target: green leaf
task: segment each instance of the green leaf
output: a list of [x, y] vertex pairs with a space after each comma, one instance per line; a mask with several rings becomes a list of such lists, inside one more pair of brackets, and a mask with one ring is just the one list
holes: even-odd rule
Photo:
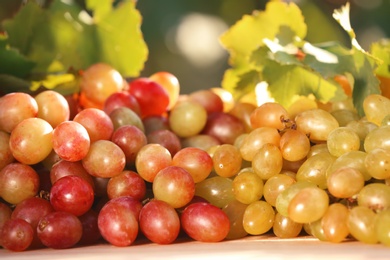
[[234, 66], [238, 63], [237, 60], [243, 59], [248, 59], [251, 53], [259, 47], [264, 45], [263, 39], [267, 38], [273, 40], [277, 34], [281, 33], [281, 28], [289, 27], [290, 38], [292, 37], [291, 32], [297, 37], [302, 39], [305, 37], [307, 30], [302, 14], [298, 6], [293, 3], [287, 3], [280, 1], [271, 1], [268, 2], [264, 11], [254, 11], [252, 15], [245, 15], [225, 33], [220, 38], [222, 45], [230, 52], [230, 64]]
[[371, 45], [370, 52], [374, 56], [381, 60], [381, 62], [377, 68], [376, 67], [375, 73], [380, 76], [390, 78], [390, 43], [389, 39], [382, 39], [381, 41], [375, 42]]

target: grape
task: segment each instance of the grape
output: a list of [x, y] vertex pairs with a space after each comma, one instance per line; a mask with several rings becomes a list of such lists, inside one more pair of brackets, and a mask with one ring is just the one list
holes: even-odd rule
[[223, 111], [226, 112], [230, 111], [234, 106], [235, 102], [235, 101], [231, 93], [227, 90], [219, 87], [214, 87], [216, 88], [211, 88], [211, 92], [212, 91], [215, 93], [222, 99], [223, 103]]
[[59, 179], [66, 176], [70, 175], [74, 175], [82, 178], [88, 182], [91, 186], [93, 188], [94, 188], [94, 184], [93, 177], [87, 172], [83, 166], [81, 161], [72, 162], [64, 160], [61, 160], [57, 162], [51, 167], [50, 174], [50, 180], [51, 184], [53, 184]]
[[365, 183], [364, 178], [362, 174], [358, 169], [349, 167], [341, 167], [329, 174], [327, 181], [327, 186], [329, 193], [338, 198], [349, 198], [359, 193], [359, 191], [363, 188]]
[[297, 181], [309, 181], [317, 185], [323, 189], [327, 188], [327, 171], [332, 165], [336, 158], [326, 151], [321, 153], [317, 154], [310, 157], [302, 164], [297, 173], [296, 176]]
[[351, 128], [345, 127], [338, 127], [330, 132], [327, 139], [327, 144], [330, 155], [331, 154], [334, 156], [338, 157], [348, 152], [353, 151], [358, 151], [360, 147], [360, 139], [357, 133], [352, 130]]
[[329, 151], [326, 143], [318, 143], [320, 144], [315, 144], [311, 146], [309, 153], [307, 154], [307, 158], [310, 158], [312, 156], [316, 155], [316, 154], [324, 152], [329, 153]]
[[106, 113], [99, 109], [93, 108], [86, 108], [81, 111], [74, 117], [73, 121], [79, 123], [84, 126], [88, 133], [91, 143], [98, 140], [110, 140], [111, 137], [114, 130], [114, 125], [110, 118]]
[[31, 165], [36, 164], [42, 161], [49, 155], [53, 148], [52, 143], [53, 138], [54, 140], [54, 134], [53, 129], [49, 123], [42, 119], [38, 118], [28, 118], [19, 123], [13, 130], [11, 133], [9, 141], [9, 146], [13, 156], [15, 159], [22, 163]]
[[[0, 233], [4, 224], [7, 220], [11, 219], [11, 215], [13, 211], [11, 209], [9, 206], [2, 202], [0, 202]], [[0, 248], [1, 246], [1, 242], [2, 238], [0, 238]]]
[[213, 160], [209, 154], [205, 151], [199, 148], [193, 147], [188, 147], [182, 149], [175, 154], [172, 159], [172, 165], [181, 167], [188, 171], [191, 175], [195, 183], [201, 182], [209, 176], [213, 168]]
[[361, 141], [365, 141], [364, 140], [369, 132], [379, 127], [375, 124], [371, 122], [362, 119], [365, 119], [363, 118], [359, 120], [351, 121], [345, 126], [348, 127], [355, 131], [358, 135]]
[[329, 112], [321, 109], [313, 109], [311, 110], [304, 111], [297, 115], [295, 119], [297, 129], [308, 135], [310, 140], [314, 142], [326, 141], [330, 132], [340, 126], [338, 122]]
[[290, 176], [283, 174], [278, 174], [270, 178], [264, 183], [263, 190], [263, 194], [265, 201], [267, 201], [271, 206], [275, 206], [278, 195], [290, 186], [296, 182], [295, 179]]
[[311, 147], [309, 138], [303, 133], [297, 130], [291, 129], [287, 129], [282, 135], [280, 139], [280, 148], [282, 155], [285, 160], [292, 161], [297, 161], [301, 160], [305, 158], [309, 152]]
[[367, 153], [366, 158], [365, 156], [364, 164], [367, 170], [367, 171], [373, 178], [382, 180], [390, 178], [390, 155], [389, 150], [381, 148], [376, 148]]
[[25, 93], [19, 92], [13, 92], [0, 97], [0, 130], [11, 133], [16, 126], [18, 124], [24, 120], [24, 119], [36, 117], [38, 113], [38, 105], [35, 99], [30, 95]]
[[232, 240], [242, 238], [248, 235], [243, 226], [243, 218], [245, 210], [247, 206], [247, 204], [242, 203], [236, 200], [233, 200], [222, 208], [222, 209], [228, 217], [230, 221], [230, 227], [229, 232], [226, 237], [226, 239]]
[[184, 138], [181, 139], [181, 144], [182, 148], [189, 147], [193, 147], [201, 149], [205, 151], [209, 150], [211, 147], [216, 146], [221, 144], [221, 142], [216, 138], [210, 135], [203, 134], [199, 134], [190, 137]]
[[276, 213], [273, 225], [273, 232], [277, 237], [282, 238], [292, 238], [297, 237], [300, 233], [303, 227], [303, 224], [295, 222], [288, 217], [284, 216], [279, 213]]
[[140, 77], [142, 78], [137, 78], [129, 82], [129, 91], [137, 100], [140, 107], [141, 113], [141, 118], [153, 115], [162, 115], [167, 111], [170, 100], [167, 92], [161, 85], [154, 81], [148, 78], [144, 78]]
[[219, 208], [215, 206], [208, 203], [198, 202], [199, 203], [194, 203], [185, 208], [181, 215], [181, 218], [180, 218], [183, 229], [188, 236], [197, 241], [206, 242], [218, 242], [224, 240], [229, 232], [230, 226], [230, 222], [228, 216]]
[[356, 111], [353, 111], [345, 109], [338, 109], [340, 110], [332, 111], [331, 114], [338, 122], [340, 127], [344, 127], [348, 125], [350, 123], [348, 122], [359, 120], [360, 118]]
[[269, 143], [279, 146], [280, 142], [280, 137], [279, 133], [275, 128], [267, 127], [261, 127], [255, 129], [245, 136], [239, 148], [242, 158], [247, 161], [252, 161], [254, 156], [257, 152], [264, 144]]
[[367, 153], [374, 149], [379, 148], [390, 149], [390, 125], [388, 126], [381, 126], [369, 132], [364, 140], [364, 149]]
[[184, 206], [189, 203], [195, 194], [195, 184], [193, 179], [191, 175], [188, 171], [183, 168], [176, 166], [167, 166], [159, 171], [154, 178], [152, 186], [154, 197], [155, 198], [166, 202], [170, 205], [175, 208], [179, 208]]
[[235, 199], [240, 202], [245, 204], [249, 204], [260, 199], [263, 195], [263, 185], [264, 187], [263, 181], [256, 173], [248, 171], [242, 171], [238, 175], [234, 177], [233, 184], [233, 191]]
[[321, 225], [325, 236], [327, 241], [331, 242], [336, 243], [342, 242], [349, 234], [348, 223], [348, 218], [349, 212], [348, 208], [344, 205], [340, 203], [332, 203], [328, 208], [321, 220]]
[[0, 172], [0, 196], [7, 202], [13, 204], [17, 204], [28, 198], [34, 197], [38, 192], [39, 187], [40, 183], [39, 177], [37, 173], [31, 166], [23, 164], [18, 162], [14, 162], [4, 167]]
[[119, 127], [127, 125], [133, 125], [137, 127], [142, 131], [144, 132], [145, 131], [142, 120], [141, 119], [139, 115], [129, 108], [125, 107], [119, 107], [115, 109], [109, 114], [109, 116], [114, 126], [114, 130], [117, 130]]
[[123, 197], [119, 197], [108, 201], [102, 208], [99, 213], [98, 218], [98, 227], [101, 234], [104, 239], [111, 244], [115, 246], [122, 247], [128, 246], [134, 243], [139, 231], [139, 225], [138, 220], [139, 216], [142, 206], [141, 202], [130, 197], [125, 196]]
[[141, 148], [147, 144], [147, 138], [142, 130], [135, 126], [130, 125], [126, 125], [120, 127], [113, 132], [111, 139], [111, 141], [117, 145], [121, 148], [125, 155], [127, 165], [133, 165], [135, 162], [138, 153]]
[[169, 98], [169, 103], [167, 108], [168, 110], [172, 109], [177, 102], [180, 92], [180, 84], [178, 79], [174, 74], [164, 71], [159, 71], [149, 76], [149, 79], [161, 85], [165, 90], [168, 94]]
[[282, 169], [283, 165], [283, 159], [282, 154], [278, 146], [268, 143], [262, 146], [254, 156], [252, 162], [252, 167], [255, 173], [259, 175], [264, 181], [280, 173]]
[[221, 98], [215, 93], [209, 89], [201, 89], [203, 90], [198, 90], [190, 93], [188, 96], [188, 100], [191, 101], [195, 102], [203, 106], [206, 110], [208, 114], [211, 114], [215, 112], [223, 112], [223, 102]]
[[328, 177], [331, 173], [339, 168], [344, 167], [348, 167], [355, 168], [360, 171], [363, 175], [365, 181], [369, 181], [372, 177], [368, 172], [365, 166], [365, 159], [367, 155], [368, 154], [362, 151], [352, 151], [344, 154], [339, 157], [335, 160], [334, 161], [327, 170], [326, 176], [327, 175]]
[[13, 251], [17, 252], [26, 250], [31, 244], [33, 240], [34, 234], [33, 228], [31, 226], [28, 222], [22, 219], [8, 219], [4, 224], [2, 229], [0, 229], [1, 241], [2, 246], [7, 249]]
[[288, 217], [294, 221], [300, 223], [308, 223], [316, 221], [320, 219], [325, 213], [328, 208], [329, 204], [329, 199], [328, 195], [324, 190], [317, 187], [307, 187], [298, 191], [296, 195], [290, 200], [288, 207]]
[[384, 117], [390, 114], [390, 100], [386, 97], [379, 94], [371, 94], [367, 96], [366, 96], [363, 101], [363, 109], [368, 121], [375, 123], [376, 125], [380, 125]]
[[310, 232], [311, 235], [316, 238], [320, 241], [328, 241], [327, 237], [324, 230], [322, 226], [322, 219], [319, 219], [319, 220], [309, 223], [304, 224], [309, 226]]
[[147, 144], [140, 149], [137, 155], [135, 162], [135, 166], [139, 175], [147, 182], [152, 182], [159, 171], [168, 166], [172, 165], [172, 156], [166, 148], [159, 144]]
[[180, 230], [180, 220], [178, 215], [175, 209], [169, 204], [161, 200], [153, 199], [145, 205], [142, 208], [139, 215], [139, 221], [140, 229], [145, 236], [150, 240], [155, 243], [160, 244], [169, 244], [175, 241], [179, 234]]
[[174, 156], [181, 148], [181, 143], [179, 137], [173, 132], [169, 130], [165, 129], [160, 129], [162, 130], [157, 130], [152, 132], [147, 135], [147, 142], [150, 143], [156, 143], [160, 144], [166, 148], [167, 148], [171, 155]]
[[128, 170], [124, 170], [122, 173], [109, 179], [107, 186], [107, 196], [111, 199], [123, 196], [128, 196], [132, 197], [137, 200], [141, 201], [145, 197], [146, 193], [146, 186], [145, 182], [136, 172]]
[[348, 227], [351, 235], [357, 240], [364, 243], [371, 244], [376, 244], [378, 241], [375, 230], [375, 224], [376, 214], [370, 209], [364, 206], [356, 206], [350, 210], [348, 220]]
[[142, 119], [142, 120], [144, 127], [144, 133], [147, 135], [157, 130], [163, 130], [161, 129], [171, 130], [169, 125], [168, 118], [168, 117], [161, 115], [156, 115], [154, 116], [149, 116]]
[[7, 165], [13, 162], [14, 160], [10, 146], [9, 147], [10, 134], [7, 133], [1, 130], [0, 131], [0, 171]]
[[245, 128], [244, 124], [241, 120], [234, 116], [230, 114], [223, 112], [214, 112], [207, 117], [207, 122], [202, 132], [203, 134], [207, 134], [216, 137], [221, 143], [226, 144], [234, 144], [235, 139], [242, 134], [245, 133]]
[[390, 246], [390, 209], [388, 209], [382, 211], [378, 213], [375, 222], [375, 231], [377, 239], [381, 244], [388, 246]]
[[77, 244], [81, 238], [82, 234], [82, 226], [81, 221], [77, 217], [70, 213], [66, 212], [58, 211], [54, 211], [44, 216], [39, 220], [37, 228], [37, 233], [39, 238], [43, 244], [47, 247], [55, 249], [62, 249], [69, 248]]
[[360, 191], [357, 196], [358, 204], [360, 206], [364, 206], [370, 209], [375, 211], [379, 211], [390, 208], [390, 187], [383, 183], [370, 183], [366, 185], [360, 190]]
[[264, 201], [260, 200], [261, 201], [255, 201], [248, 205], [244, 213], [243, 220], [243, 226], [245, 230], [248, 234], [254, 235], [258, 235], [263, 234], [269, 231], [273, 227], [275, 216], [275, 211], [271, 205]]
[[61, 123], [54, 129], [52, 142], [54, 151], [63, 159], [69, 161], [78, 161], [84, 158], [87, 154], [90, 148], [90, 138], [88, 132], [84, 126], [77, 122], [71, 121], [66, 121]]
[[232, 183], [233, 181], [231, 179], [218, 176], [214, 176], [216, 177], [211, 177], [204, 180], [196, 184], [195, 195], [199, 196], [205, 199], [217, 207], [222, 208], [235, 199], [234, 196]]
[[91, 245], [98, 241], [101, 237], [101, 235], [98, 226], [98, 213], [94, 210], [91, 209], [84, 214], [78, 217], [82, 225], [82, 235], [79, 241], [78, 240], [78, 245]]
[[114, 93], [124, 90], [125, 84], [124, 80], [119, 72], [107, 64], [101, 63], [96, 63], [87, 68], [82, 74], [80, 85], [81, 92], [85, 95], [85, 98], [95, 104], [96, 104], [96, 108], [103, 108], [104, 103], [109, 96]]
[[280, 104], [272, 102], [266, 102], [258, 107], [252, 112], [250, 116], [250, 120], [252, 128], [267, 127], [275, 128], [281, 130], [285, 128], [284, 120], [289, 120], [289, 115], [285, 108]]
[[126, 91], [121, 91], [113, 93], [104, 101], [103, 111], [108, 115], [114, 110], [117, 108], [122, 107], [126, 107], [130, 109], [136, 113], [137, 115], [141, 115], [140, 108], [140, 107], [137, 100], [133, 95]]
[[224, 177], [232, 177], [238, 173], [241, 168], [242, 162], [242, 158], [240, 152], [238, 148], [231, 144], [222, 144], [216, 148], [212, 157], [213, 166], [215, 171], [219, 176]]
[[73, 175], [68, 175], [57, 180], [53, 185], [50, 191], [50, 202], [56, 211], [62, 211], [70, 213], [76, 216], [80, 216], [90, 210], [94, 201], [94, 193], [93, 189], [89, 183], [84, 179], [80, 177]]
[[55, 91], [51, 90], [45, 90], [34, 97], [37, 103], [38, 107], [38, 112], [37, 117], [44, 119], [46, 121], [54, 128], [61, 123], [70, 119], [70, 111], [69, 104], [65, 97], [59, 93]]
[[290, 116], [291, 119], [293, 119], [301, 112], [313, 109], [317, 109], [318, 107], [317, 103], [315, 99], [312, 95], [308, 95], [310, 96], [297, 96], [297, 97], [292, 103], [289, 107], [286, 108], [287, 111]]
[[193, 136], [200, 133], [206, 125], [207, 119], [207, 112], [205, 108], [201, 105], [197, 103], [190, 101], [184, 101], [179, 103], [171, 109], [169, 118], [168, 119], [170, 128], [174, 133], [180, 137], [184, 138], [188, 137]]
[[236, 102], [234, 106], [228, 113], [234, 116], [240, 120], [244, 124], [245, 128], [245, 132], [249, 132], [253, 130], [250, 120], [250, 117], [253, 111], [258, 107], [254, 105], [255, 104], [240, 102]]
[[110, 141], [106, 140], [99, 140], [92, 143], [88, 152], [86, 156], [82, 160], [82, 164], [86, 171], [93, 176], [107, 178], [115, 176], [119, 174], [124, 170], [126, 162], [126, 158], [124, 153], [120, 147], [114, 143]]

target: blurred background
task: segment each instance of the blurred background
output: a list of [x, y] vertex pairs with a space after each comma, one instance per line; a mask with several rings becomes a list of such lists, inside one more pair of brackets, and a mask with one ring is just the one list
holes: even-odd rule
[[[246, 14], [250, 14], [255, 10], [263, 10], [268, 0], [166, 0], [162, 1], [150, 0], [137, 0], [137, 6], [143, 18], [141, 29], [149, 49], [149, 56], [141, 76], [148, 76], [158, 71], [168, 71], [176, 75], [181, 85], [181, 92], [185, 94], [198, 89], [204, 89], [220, 86], [224, 71], [228, 68], [228, 54], [221, 46], [219, 42], [220, 35]], [[390, 0], [350, 0], [351, 8], [351, 22], [362, 48], [369, 49], [370, 43], [381, 38], [390, 37]], [[346, 34], [332, 17], [333, 10], [345, 4], [347, 0], [290, 0], [298, 5], [302, 10], [308, 29], [307, 40], [313, 43], [329, 41], [338, 41], [349, 46], [349, 40]], [[24, 0], [0, 0], [0, 21], [13, 15]], [[74, 0], [82, 2], [84, 0]]]

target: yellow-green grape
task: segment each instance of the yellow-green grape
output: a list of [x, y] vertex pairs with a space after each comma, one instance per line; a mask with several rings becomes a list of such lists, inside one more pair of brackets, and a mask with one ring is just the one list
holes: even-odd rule
[[316, 142], [326, 141], [328, 138], [328, 134], [333, 130], [339, 126], [338, 121], [328, 112], [322, 109], [312, 109], [299, 113], [295, 118], [297, 129], [308, 135], [311, 141]]
[[274, 144], [268, 143], [262, 146], [258, 151], [253, 158], [252, 163], [252, 167], [256, 174], [258, 174], [261, 179], [266, 180], [280, 173], [282, 169], [283, 163], [283, 159], [282, 154], [278, 146]]
[[375, 211], [379, 211], [390, 208], [390, 187], [383, 183], [370, 183], [363, 187], [358, 194], [357, 198], [359, 207], [360, 206], [364, 206], [371, 209]]
[[304, 159], [307, 155], [311, 147], [309, 138], [303, 133], [301, 131], [292, 129], [287, 129], [283, 134], [280, 139], [280, 148], [282, 155], [285, 160], [292, 161], [298, 161]]
[[321, 143], [313, 145], [312, 145], [309, 152], [308, 151], [307, 158], [310, 158], [312, 156], [316, 155], [316, 154], [324, 152], [329, 153], [329, 151], [326, 143]]
[[348, 226], [350, 234], [357, 240], [364, 243], [371, 244], [377, 244], [378, 240], [375, 230], [376, 214], [370, 209], [364, 206], [356, 206], [350, 210], [348, 218]]
[[316, 221], [320, 219], [325, 213], [328, 208], [329, 204], [329, 196], [324, 190], [317, 187], [307, 187], [300, 190], [290, 201], [288, 208], [288, 216], [294, 221], [300, 223], [308, 223]]
[[246, 135], [242, 141], [239, 149], [241, 154], [242, 158], [247, 161], [252, 161], [252, 160], [256, 153], [263, 145], [267, 143], [271, 143], [279, 146], [280, 140], [280, 134], [276, 128], [268, 127], [261, 127], [253, 130], [247, 135]]
[[339, 109], [341, 110], [336, 110], [331, 112], [332, 116], [335, 117], [341, 127], [345, 126], [350, 122], [355, 120], [359, 120], [360, 117], [359, 116], [356, 112], [357, 111], [353, 111], [345, 109]]
[[302, 164], [302, 165], [299, 169], [296, 175], [297, 181], [308, 181], [314, 183], [324, 190], [327, 186], [326, 174], [328, 169], [333, 163], [337, 159], [328, 152], [323, 152], [310, 157]]
[[364, 149], [367, 153], [374, 149], [379, 148], [390, 149], [390, 126], [381, 126], [376, 129], [375, 129], [368, 133], [364, 141]]
[[256, 173], [249, 171], [245, 171], [236, 176], [233, 181], [233, 192], [236, 200], [240, 202], [245, 204], [249, 204], [260, 199], [263, 195], [263, 185], [264, 187], [263, 181]]
[[210, 177], [196, 184], [195, 189], [195, 195], [196, 195], [205, 199], [212, 204], [220, 208], [222, 208], [234, 199], [234, 196], [232, 186], [232, 181], [231, 179], [218, 176]]
[[224, 177], [231, 177], [235, 175], [240, 171], [242, 164], [242, 158], [238, 149], [234, 145], [228, 144], [222, 144], [216, 148], [212, 157], [213, 162], [214, 170], [219, 176]]
[[237, 146], [237, 149], [241, 149], [240, 148], [244, 140], [248, 135], [248, 133], [244, 133], [240, 135], [235, 139], [235, 140], [233, 144], [236, 148]]
[[361, 151], [353, 151], [346, 153], [336, 159], [333, 163], [328, 169], [326, 173], [328, 177], [331, 173], [339, 168], [344, 167], [349, 167], [358, 169], [363, 175], [364, 176], [364, 180], [367, 181], [371, 179], [372, 178], [370, 174], [368, 172], [365, 166], [365, 159], [367, 155], [365, 152]]
[[339, 243], [343, 241], [349, 235], [348, 222], [349, 211], [347, 207], [340, 203], [332, 203], [328, 208], [321, 220], [321, 225], [325, 236], [327, 241], [335, 243]]
[[224, 207], [222, 209], [226, 214], [228, 216], [230, 223], [230, 227], [228, 235], [227, 234], [226, 239], [237, 239], [242, 238], [248, 235], [243, 226], [243, 219], [244, 213], [247, 207], [247, 205], [240, 202], [236, 200], [234, 200], [230, 202]]
[[341, 100], [332, 102], [331, 104], [331, 108], [330, 110], [332, 113], [338, 111], [342, 110], [342, 111], [346, 110], [347, 111], [355, 112], [356, 114], [356, 109], [353, 103], [353, 101], [352, 97], [348, 97], [348, 98]]
[[360, 120], [351, 121], [345, 126], [355, 131], [358, 135], [361, 141], [365, 141], [364, 140], [369, 132], [379, 127], [375, 124], [366, 120], [364, 120], [360, 119]]
[[338, 157], [348, 152], [353, 151], [358, 151], [360, 148], [360, 139], [357, 133], [355, 132], [351, 129], [347, 127], [339, 127], [330, 132], [328, 136], [327, 143], [328, 149], [330, 154], [334, 156]]
[[383, 118], [381, 123], [380, 126], [390, 125], [390, 114], [389, 114]]
[[264, 199], [270, 204], [270, 205], [275, 206], [278, 195], [290, 186], [296, 182], [294, 178], [288, 175], [284, 174], [277, 174], [277, 175], [270, 178], [264, 183], [263, 194]]
[[244, 213], [243, 220], [243, 226], [245, 230], [248, 234], [254, 235], [258, 235], [263, 234], [269, 231], [273, 226], [274, 221], [275, 217], [275, 212], [272, 206], [268, 203], [264, 201], [260, 200], [252, 203], [248, 205]]
[[296, 182], [289, 186], [278, 195], [276, 199], [275, 206], [277, 211], [284, 216], [288, 216], [288, 209], [290, 202], [293, 198], [300, 190], [305, 188], [308, 187], [317, 187], [314, 183], [306, 181], [298, 181], [300, 182]]
[[375, 225], [375, 230], [376, 236], [379, 242], [384, 245], [386, 246], [390, 246], [390, 209], [388, 209], [378, 213], [376, 218]]
[[390, 100], [386, 97], [379, 94], [371, 94], [367, 96], [366, 96], [363, 102], [363, 109], [366, 116], [367, 120], [376, 124], [376, 125], [380, 125], [384, 117], [390, 114]]
[[303, 224], [295, 222], [288, 217], [284, 216], [279, 213], [276, 213], [274, 222], [273, 227], [273, 232], [277, 237], [282, 238], [292, 238], [296, 237], [300, 234], [303, 227]]
[[367, 155], [364, 162], [366, 168], [368, 172], [373, 178], [377, 179], [382, 180], [390, 178], [390, 150], [381, 148], [376, 148], [367, 153]]
[[331, 173], [330, 174], [327, 179], [327, 185], [329, 193], [338, 198], [349, 198], [359, 193], [359, 191], [363, 188], [365, 183], [364, 178], [362, 174], [358, 169], [349, 167], [341, 167]]
[[305, 224], [309, 226], [309, 231], [311, 235], [321, 241], [327, 241], [327, 237], [326, 236], [323, 228], [322, 227], [322, 219], [319, 219], [319, 220], [309, 223], [307, 223]]
[[303, 226], [303, 230], [307, 235], [312, 236], [313, 236], [311, 229], [311, 224], [316, 223], [314, 222], [312, 223], [304, 223]]
[[290, 170], [281, 169], [283, 170], [280, 172], [280, 174], [289, 176], [290, 177], [295, 180], [296, 180], [296, 172], [294, 172]]

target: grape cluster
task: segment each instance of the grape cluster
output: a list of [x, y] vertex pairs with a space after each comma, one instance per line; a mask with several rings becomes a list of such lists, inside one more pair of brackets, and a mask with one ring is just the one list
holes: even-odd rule
[[259, 106], [227, 98], [223, 89], [198, 90], [186, 95], [180, 93], [179, 80], [168, 72], [158, 72], [148, 77], [127, 81], [113, 68], [105, 64], [95, 64], [82, 73], [80, 81], [80, 92], [66, 97], [52, 90], [46, 90], [34, 95], [18, 92], [7, 94], [0, 98], [0, 245], [8, 250], [15, 251], [46, 247], [57, 249], [96, 243], [105, 241], [115, 246], [129, 246], [141, 236], [157, 244], [173, 244], [181, 235], [202, 242], [215, 242], [271, 233], [280, 238], [291, 238], [306, 234], [322, 240], [337, 243], [353, 238], [364, 243], [390, 245], [390, 100], [382, 95], [370, 94], [363, 102], [365, 117], [359, 116], [350, 99], [324, 104], [305, 96], [287, 108], [275, 102], [268, 102]]

